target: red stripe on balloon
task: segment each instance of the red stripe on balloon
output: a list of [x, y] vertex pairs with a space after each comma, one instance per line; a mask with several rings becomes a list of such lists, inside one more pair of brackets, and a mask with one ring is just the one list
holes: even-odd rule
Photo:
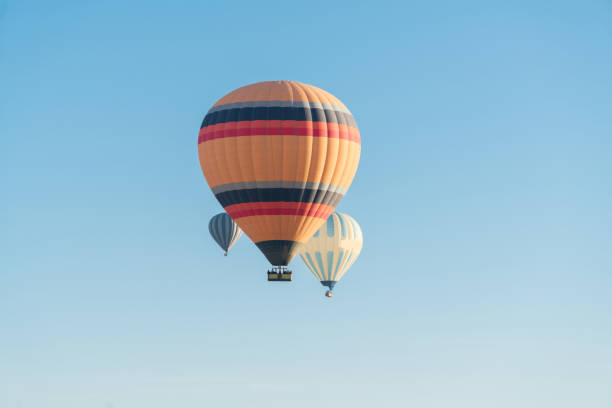
[[360, 137], [359, 130], [353, 127], [334, 123], [303, 121], [258, 120], [260, 121], [246, 121], [222, 123], [208, 126], [200, 129], [198, 143], [202, 143], [211, 140], [230, 137], [254, 136], [277, 135], [287, 135], [320, 137], [337, 138], [360, 143]]
[[290, 215], [307, 216], [325, 219], [333, 212], [334, 207], [319, 204], [307, 203], [272, 202], [260, 202], [256, 203], [251, 203], [237, 204], [225, 207], [228, 214], [234, 219], [250, 216], [265, 215]]

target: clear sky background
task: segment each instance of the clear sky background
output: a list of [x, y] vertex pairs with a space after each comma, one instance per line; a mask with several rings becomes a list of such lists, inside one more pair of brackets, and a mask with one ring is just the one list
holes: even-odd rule
[[[610, 408], [612, 401], [612, 6], [609, 1], [427, 1], [417, 2], [255, 1], [251, 2], [195, 1], [23, 1], [0, 2], [0, 408], [333, 407]], [[361, 256], [336, 289], [334, 299], [323, 298], [324, 289], [297, 258], [293, 284], [266, 283], [267, 260], [244, 236], [226, 259], [207, 233], [207, 220], [221, 209], [201, 175], [197, 155], [197, 136], [201, 120], [212, 104], [227, 92], [255, 81], [292, 79], [318, 86], [338, 96], [354, 114], [362, 134], [362, 160], [352, 187], [337, 209], [358, 219], [366, 238]]]

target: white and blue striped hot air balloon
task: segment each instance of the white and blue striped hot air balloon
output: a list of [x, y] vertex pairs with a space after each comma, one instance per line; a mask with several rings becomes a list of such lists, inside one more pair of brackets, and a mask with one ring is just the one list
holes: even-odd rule
[[359, 225], [353, 218], [345, 214], [334, 212], [329, 217], [326, 222], [313, 236], [307, 243], [302, 245], [300, 251], [300, 256], [306, 265], [320, 282], [329, 289], [326, 293], [326, 297], [331, 297], [333, 288], [355, 261], [361, 251], [363, 244], [363, 236]]
[[223, 212], [212, 217], [208, 225], [210, 234], [217, 243], [225, 252], [225, 256], [227, 256], [229, 249], [235, 244], [242, 234], [242, 230], [240, 228], [231, 218], [227, 213]]

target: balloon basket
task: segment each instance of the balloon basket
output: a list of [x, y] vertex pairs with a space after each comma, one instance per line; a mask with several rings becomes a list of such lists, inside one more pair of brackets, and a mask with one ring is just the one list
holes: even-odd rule
[[273, 282], [288, 282], [292, 281], [292, 272], [281, 266], [282, 267], [277, 267], [273, 268], [267, 272], [268, 277], [268, 281]]

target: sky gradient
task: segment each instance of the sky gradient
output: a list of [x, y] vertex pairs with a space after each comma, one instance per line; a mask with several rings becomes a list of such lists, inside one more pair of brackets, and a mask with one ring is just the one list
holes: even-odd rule
[[[612, 7], [609, 1], [507, 2], [360, 2], [30, 1], [0, 1], [0, 337], [0, 408], [333, 407], [610, 408], [612, 401]], [[202, 118], [216, 100], [235, 88], [261, 80], [294, 80], [322, 87], [342, 100], [355, 116], [362, 136], [362, 157], [353, 186], [337, 208], [358, 220], [364, 233], [364, 249], [331, 298], [298, 258], [293, 261], [294, 281], [291, 285], [266, 283], [267, 260], [245, 236], [226, 258], [207, 233], [208, 218], [222, 210], [200, 172], [196, 139]]]

